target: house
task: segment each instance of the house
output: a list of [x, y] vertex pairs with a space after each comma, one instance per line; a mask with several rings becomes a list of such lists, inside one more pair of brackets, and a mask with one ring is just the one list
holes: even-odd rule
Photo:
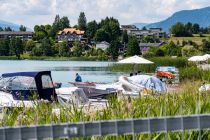
[[107, 42], [105, 41], [101, 41], [103, 42], [96, 43], [96, 49], [100, 49], [105, 50], [111, 45]]
[[162, 38], [166, 38], [167, 37], [166, 32], [162, 31], [162, 29], [160, 28], [149, 28], [151, 29], [141, 30], [137, 29], [139, 30], [132, 30], [130, 31], [130, 35], [133, 35], [137, 37], [137, 38], [141, 38], [149, 36], [153, 37]]
[[21, 38], [23, 40], [27, 40], [32, 39], [33, 35], [33, 32], [29, 32], [15, 31], [1, 31], [0, 34], [0, 39], [6, 39], [17, 38]]
[[162, 28], [152, 28], [143, 30], [142, 28], [142, 30], [137, 28], [135, 25], [121, 25], [121, 30], [123, 31], [127, 31], [127, 34], [135, 36], [138, 38], [141, 38], [149, 36], [153, 36], [159, 38], [166, 38], [167, 36], [166, 32], [163, 31]]
[[62, 31], [59, 31], [58, 35], [57, 36], [58, 42], [66, 41], [71, 42], [79, 41], [80, 42], [86, 42], [86, 40], [88, 39], [84, 38], [84, 35], [85, 31], [82, 31], [78, 29], [74, 28], [66, 28]]
[[134, 25], [121, 25], [121, 30], [123, 31], [127, 31], [127, 34], [130, 34], [132, 30], [138, 30], [138, 28]]
[[165, 44], [165, 42], [160, 42], [162, 43], [139, 43], [140, 51], [141, 49], [142, 54], [146, 54], [144, 53], [148, 52], [148, 51], [150, 47], [155, 47], [159, 48], [161, 46]]

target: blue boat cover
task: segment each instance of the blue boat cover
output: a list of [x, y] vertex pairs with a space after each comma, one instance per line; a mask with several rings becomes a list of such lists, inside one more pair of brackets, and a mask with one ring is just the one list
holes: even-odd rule
[[[2, 74], [2, 77], [6, 78], [4, 77], [9, 77], [22, 76], [32, 77], [36, 77], [39, 73], [44, 73], [42, 72], [18, 72], [14, 73], [6, 73]], [[45, 70], [45, 72], [46, 72], [46, 71]]]

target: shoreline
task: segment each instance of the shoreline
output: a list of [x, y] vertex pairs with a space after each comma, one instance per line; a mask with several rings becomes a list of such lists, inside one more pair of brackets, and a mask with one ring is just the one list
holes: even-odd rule
[[43, 56], [37, 57], [39, 56], [31, 57], [21, 57], [20, 59], [16, 59], [18, 58], [14, 56], [0, 56], [0, 60], [21, 60], [19, 61], [24, 60], [33, 60], [37, 61], [35, 60], [40, 61], [94, 61], [98, 62], [96, 61], [100, 62], [104, 61], [108, 62], [112, 62], [114, 61], [104, 60], [100, 60], [99, 58], [95, 57], [53, 57]]

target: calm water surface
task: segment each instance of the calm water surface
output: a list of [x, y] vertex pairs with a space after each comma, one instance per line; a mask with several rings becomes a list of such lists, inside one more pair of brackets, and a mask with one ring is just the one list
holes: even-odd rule
[[111, 83], [114, 81], [118, 79], [118, 77], [123, 73], [116, 73], [107, 71], [106, 68], [109, 65], [113, 63], [114, 62], [103, 62], [75, 61], [41, 61], [21, 60], [0, 60], [0, 74], [5, 73], [12, 72], [33, 71], [43, 71], [47, 70], [52, 71], [52, 77], [54, 81], [63, 83], [63, 86], [69, 86], [68, 82], [73, 81], [74, 81], [75, 77], [75, 74], [78, 72], [81, 76], [83, 81], [89, 81], [100, 82]]

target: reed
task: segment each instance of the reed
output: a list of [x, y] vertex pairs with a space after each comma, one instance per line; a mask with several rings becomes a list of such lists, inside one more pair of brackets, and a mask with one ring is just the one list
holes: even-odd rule
[[[116, 119], [135, 118], [158, 117], [167, 116], [186, 115], [199, 114], [210, 113], [210, 93], [198, 93], [198, 87], [200, 86], [201, 82], [186, 81], [181, 87], [183, 89], [179, 92], [162, 95], [158, 95], [143, 97], [139, 97], [134, 99], [129, 103], [127, 98], [118, 99], [116, 98], [110, 98], [108, 104], [107, 108], [100, 111], [95, 111], [95, 114], [90, 114], [84, 111], [84, 108], [79, 109], [75, 106], [67, 107], [63, 107], [56, 103], [40, 103], [35, 105], [35, 108], [18, 108], [8, 109], [3, 121], [2, 126], [11, 126], [26, 125], [43, 124], [71, 122], [91, 121]], [[181, 139], [184, 133], [184, 138], [197, 139], [198, 137], [198, 132], [191, 131], [193, 132], [173, 133], [167, 133], [168, 138], [173, 139]], [[148, 134], [136, 135], [134, 136], [138, 139], [146, 139], [150, 138], [155, 139], [164, 139], [166, 135], [165, 133], [157, 133], [149, 135]], [[202, 131], [202, 138], [206, 139], [210, 138], [210, 134], [209, 131]], [[52, 108], [60, 108], [60, 114], [52, 113]], [[133, 136], [119, 136], [118, 139], [132, 139]], [[111, 137], [102, 137], [108, 139], [117, 139], [113, 136]], [[95, 137], [93, 139], [99, 139], [101, 138]]]

